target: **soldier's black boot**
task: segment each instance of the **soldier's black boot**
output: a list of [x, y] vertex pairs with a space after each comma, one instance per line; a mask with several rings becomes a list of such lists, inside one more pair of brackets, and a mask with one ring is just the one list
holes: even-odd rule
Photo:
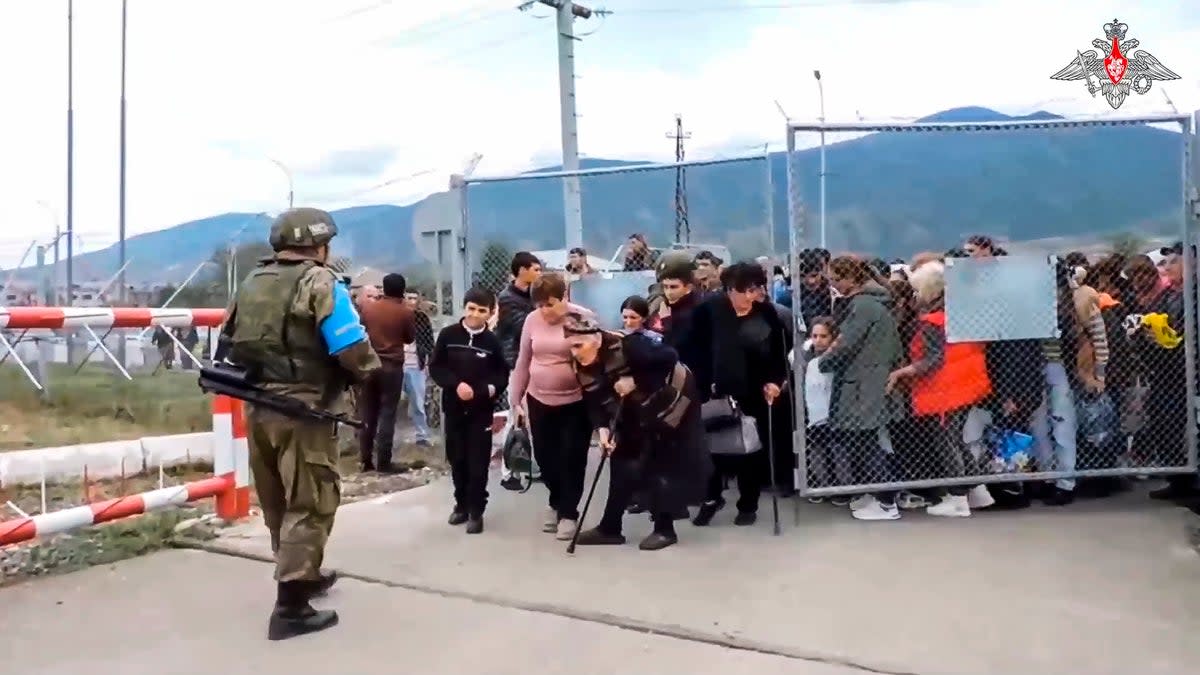
[[309, 584], [310, 592], [310, 597], [316, 597], [325, 595], [335, 584], [338, 579], [337, 571], [332, 571], [320, 573], [320, 579], [310, 582], [305, 582]]
[[303, 581], [279, 582], [276, 604], [269, 621], [268, 632], [268, 639], [272, 641], [284, 640], [306, 634], [320, 631], [338, 624], [338, 614], [331, 610], [315, 610], [307, 601], [312, 588]]

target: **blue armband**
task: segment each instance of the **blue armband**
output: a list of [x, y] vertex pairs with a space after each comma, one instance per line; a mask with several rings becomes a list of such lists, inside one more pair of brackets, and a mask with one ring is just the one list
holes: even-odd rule
[[368, 339], [365, 329], [353, 304], [350, 293], [346, 286], [341, 283], [335, 283], [333, 287], [334, 300], [332, 313], [320, 323], [320, 330], [330, 355], [335, 356], [350, 347]]

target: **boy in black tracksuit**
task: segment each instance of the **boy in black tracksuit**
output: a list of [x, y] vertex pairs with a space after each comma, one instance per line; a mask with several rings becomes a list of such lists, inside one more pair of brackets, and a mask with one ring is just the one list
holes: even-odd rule
[[496, 399], [503, 395], [509, 373], [499, 340], [486, 326], [495, 298], [487, 289], [473, 288], [465, 294], [463, 317], [459, 322], [446, 327], [438, 335], [429, 365], [430, 376], [442, 388], [443, 429], [446, 452], [453, 480], [455, 504], [449, 519], [451, 526], [466, 523], [466, 532], [474, 535], [483, 531], [482, 517], [488, 500], [487, 485], [492, 448], [492, 413]]

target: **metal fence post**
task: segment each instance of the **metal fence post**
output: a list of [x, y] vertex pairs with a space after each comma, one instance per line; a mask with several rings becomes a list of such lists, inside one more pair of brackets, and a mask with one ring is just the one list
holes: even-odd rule
[[795, 141], [795, 131], [789, 126], [786, 130], [786, 179], [788, 218], [788, 248], [790, 263], [789, 267], [792, 281], [792, 307], [797, 337], [793, 351], [793, 381], [798, 390], [793, 397], [795, 427], [793, 433], [793, 449], [796, 456], [795, 485], [798, 490], [806, 491], [809, 483], [807, 458], [806, 409], [802, 390], [803, 386], [806, 364], [802, 354], [802, 338], [810, 328], [805, 324], [802, 312], [802, 298], [804, 285], [800, 267], [800, 253], [804, 235], [804, 210], [802, 198], [802, 177], [798, 175]]
[[1194, 472], [1200, 464], [1198, 417], [1200, 410], [1200, 392], [1198, 392], [1196, 350], [1200, 346], [1198, 333], [1196, 284], [1197, 278], [1197, 222], [1200, 217], [1200, 188], [1195, 180], [1200, 174], [1200, 148], [1197, 143], [1196, 133], [1200, 128], [1200, 110], [1196, 110], [1190, 121], [1181, 121], [1182, 143], [1182, 180], [1184, 213], [1181, 225], [1181, 240], [1183, 244], [1183, 266], [1185, 321], [1185, 343], [1187, 399], [1190, 403], [1186, 436], [1187, 446], [1187, 464]]

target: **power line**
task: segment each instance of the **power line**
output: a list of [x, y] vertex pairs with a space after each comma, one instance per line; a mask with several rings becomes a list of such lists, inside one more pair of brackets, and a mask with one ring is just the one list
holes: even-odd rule
[[[437, 16], [400, 30], [388, 37], [371, 40], [373, 44], [395, 47], [422, 41], [505, 14], [507, 9], [487, 9], [482, 3], [471, 7], [461, 8], [453, 12]], [[324, 34], [330, 26], [341, 23], [344, 28], [347, 20], [363, 17], [394, 4], [396, 0], [380, 0], [331, 18], [318, 20], [308, 28], [314, 33], [318, 31]], [[328, 35], [322, 35], [323, 39], [328, 39]]]
[[418, 65], [424, 67], [446, 64], [462, 57], [515, 42], [539, 31], [535, 28], [528, 28], [493, 39], [481, 42], [474, 45], [468, 49], [455, 51], [419, 64]]
[[[619, 15], [654, 14], [668, 15], [673, 14], [684, 14], [789, 10], [834, 6], [846, 7], [849, 3], [844, 0], [809, 0], [805, 1], [754, 4], [732, 4], [646, 8], [637, 8], [614, 10], [609, 10], [613, 14]], [[855, 0], [854, 5], [896, 4], [896, 0]]]
[[328, 20], [330, 22], [337, 22], [375, 11], [382, 8], [393, 4], [396, 0], [379, 0], [370, 4], [339, 15]]
[[376, 44], [383, 44], [389, 47], [400, 47], [427, 41], [433, 38], [499, 17], [508, 13], [511, 10], [492, 10], [480, 12], [483, 8], [477, 8], [457, 16], [448, 16], [421, 24], [405, 31], [394, 37], [377, 40]]

